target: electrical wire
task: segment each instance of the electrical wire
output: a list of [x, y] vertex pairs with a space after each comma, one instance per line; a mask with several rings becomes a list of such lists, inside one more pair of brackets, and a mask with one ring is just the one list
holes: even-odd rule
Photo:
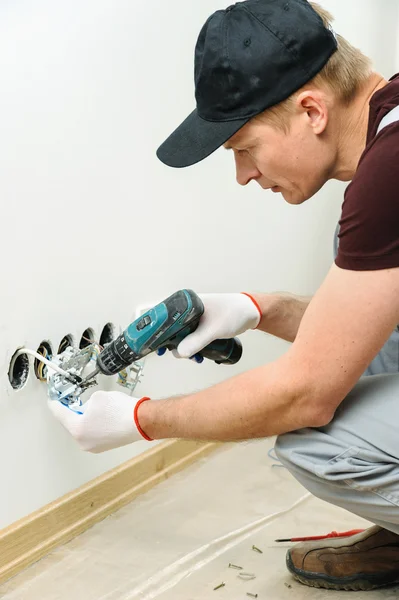
[[39, 353], [27, 348], [21, 348], [15, 355], [15, 360], [19, 356], [23, 354], [27, 354], [32, 356], [49, 367], [54, 371], [70, 379], [71, 375], [66, 371], [59, 367]]
[[127, 382], [128, 373], [126, 369], [124, 369], [118, 373], [118, 383], [121, 385], [125, 385]]
[[65, 351], [68, 347], [72, 346], [71, 340], [66, 336], [61, 341], [60, 345], [58, 349], [58, 354], [60, 354]]
[[[36, 359], [35, 364], [35, 368], [36, 374], [39, 380], [43, 382], [47, 382], [47, 366], [43, 362]], [[43, 343], [39, 348], [37, 352], [45, 358], [51, 359], [51, 355], [47, 347]]]
[[103, 346], [96, 342], [92, 339], [90, 339], [82, 335], [82, 339], [88, 342], [88, 345], [81, 349], [81, 353], [87, 352], [91, 352], [90, 361], [97, 361], [97, 359], [99, 355], [103, 349]]
[[[92, 345], [96, 344], [93, 339], [88, 338], [83, 335], [82, 335], [81, 339], [86, 340], [84, 341], [88, 342], [88, 345]], [[87, 347], [89, 346], [84, 346]], [[83, 347], [82, 349], [84, 349]]]
[[[41, 345], [37, 352], [27, 348], [20, 349], [15, 355], [14, 360], [16, 360], [20, 355], [25, 354], [33, 356], [38, 362], [36, 369], [37, 376], [39, 380], [44, 382], [47, 381], [47, 371], [46, 367], [50, 367], [52, 370], [69, 379], [72, 378], [70, 374], [50, 360], [51, 356], [46, 346]], [[90, 360], [96, 360], [103, 349], [103, 346], [83, 336], [81, 337], [90, 344], [80, 351], [83, 353], [86, 351], [91, 353]], [[128, 376], [128, 371], [125, 369], [117, 375], [121, 385], [126, 385]], [[69, 340], [64, 339], [59, 349], [59, 355], [69, 346]]]

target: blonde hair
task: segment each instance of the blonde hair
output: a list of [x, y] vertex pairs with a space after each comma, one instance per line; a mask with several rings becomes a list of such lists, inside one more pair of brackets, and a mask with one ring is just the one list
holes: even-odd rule
[[[337, 34], [338, 49], [330, 58], [324, 67], [312, 80], [307, 83], [305, 87], [313, 86], [318, 88], [331, 90], [336, 98], [344, 105], [349, 105], [372, 73], [372, 61], [358, 49], [352, 46], [345, 38]], [[295, 99], [304, 88], [304, 86], [286, 100], [266, 110], [256, 117], [266, 121], [282, 131], [289, 132], [289, 116], [294, 113]], [[318, 14], [326, 27], [330, 28], [334, 19], [330, 13], [318, 4], [314, 2], [308, 2]]]

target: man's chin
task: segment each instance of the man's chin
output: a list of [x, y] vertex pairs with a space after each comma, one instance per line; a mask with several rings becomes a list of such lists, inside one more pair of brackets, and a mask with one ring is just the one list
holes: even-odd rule
[[308, 199], [301, 195], [297, 192], [294, 192], [282, 189], [281, 192], [280, 192], [286, 202], [292, 205], [297, 205], [301, 204]]

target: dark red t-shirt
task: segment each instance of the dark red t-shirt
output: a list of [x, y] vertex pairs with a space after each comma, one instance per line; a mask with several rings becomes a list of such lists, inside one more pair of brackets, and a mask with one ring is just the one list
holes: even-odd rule
[[399, 267], [399, 121], [387, 126], [376, 136], [377, 129], [383, 117], [391, 110], [399, 105], [399, 74], [394, 76], [386, 86], [375, 93], [370, 100], [370, 112], [366, 146], [353, 179], [346, 190], [341, 214], [338, 253], [335, 261], [338, 267], [358, 271], [375, 270]]

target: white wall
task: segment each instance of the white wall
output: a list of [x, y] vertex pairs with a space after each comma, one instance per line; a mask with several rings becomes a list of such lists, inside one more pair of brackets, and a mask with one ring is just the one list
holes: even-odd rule
[[397, 0], [383, 0], [383, 2], [376, 0], [349, 0], [345, 2], [341, 0], [323, 0], [319, 3], [329, 10], [335, 17], [334, 27], [336, 32], [344, 36], [353, 44], [371, 57], [376, 69], [388, 78], [395, 74], [399, 66], [396, 53], [398, 38], [399, 4]]
[[[289, 290], [299, 293], [313, 293], [331, 263], [332, 234], [338, 217], [344, 186], [334, 182], [303, 207], [293, 207], [253, 186], [241, 190], [235, 183], [230, 154], [221, 152], [193, 168], [178, 171], [166, 168], [154, 157], [157, 146], [193, 107], [193, 48], [200, 28], [210, 12], [229, 3], [221, 0], [139, 2], [135, 0], [71, 0], [67, 2], [7, 0], [0, 3], [0, 158], [2, 289], [0, 397], [0, 446], [3, 492], [0, 497], [0, 526], [4, 526], [149, 447], [144, 443], [98, 456], [83, 454], [47, 412], [45, 389], [32, 375], [23, 391], [13, 392], [6, 377], [12, 353], [22, 344], [36, 349], [42, 339], [49, 339], [56, 348], [63, 335], [71, 332], [77, 340], [89, 325], [98, 333], [108, 320], [124, 328], [131, 320], [137, 306], [163, 297], [184, 286], [198, 291]], [[244, 335], [245, 357], [235, 369], [155, 357], [147, 360], [145, 379], [137, 393], [160, 397], [202, 388], [243, 369], [274, 359], [286, 348], [283, 343], [254, 332]], [[384, 0], [384, 14], [379, 0], [324, 1], [337, 17], [336, 27], [373, 55], [384, 74], [392, 74], [396, 40], [397, 2]]]

